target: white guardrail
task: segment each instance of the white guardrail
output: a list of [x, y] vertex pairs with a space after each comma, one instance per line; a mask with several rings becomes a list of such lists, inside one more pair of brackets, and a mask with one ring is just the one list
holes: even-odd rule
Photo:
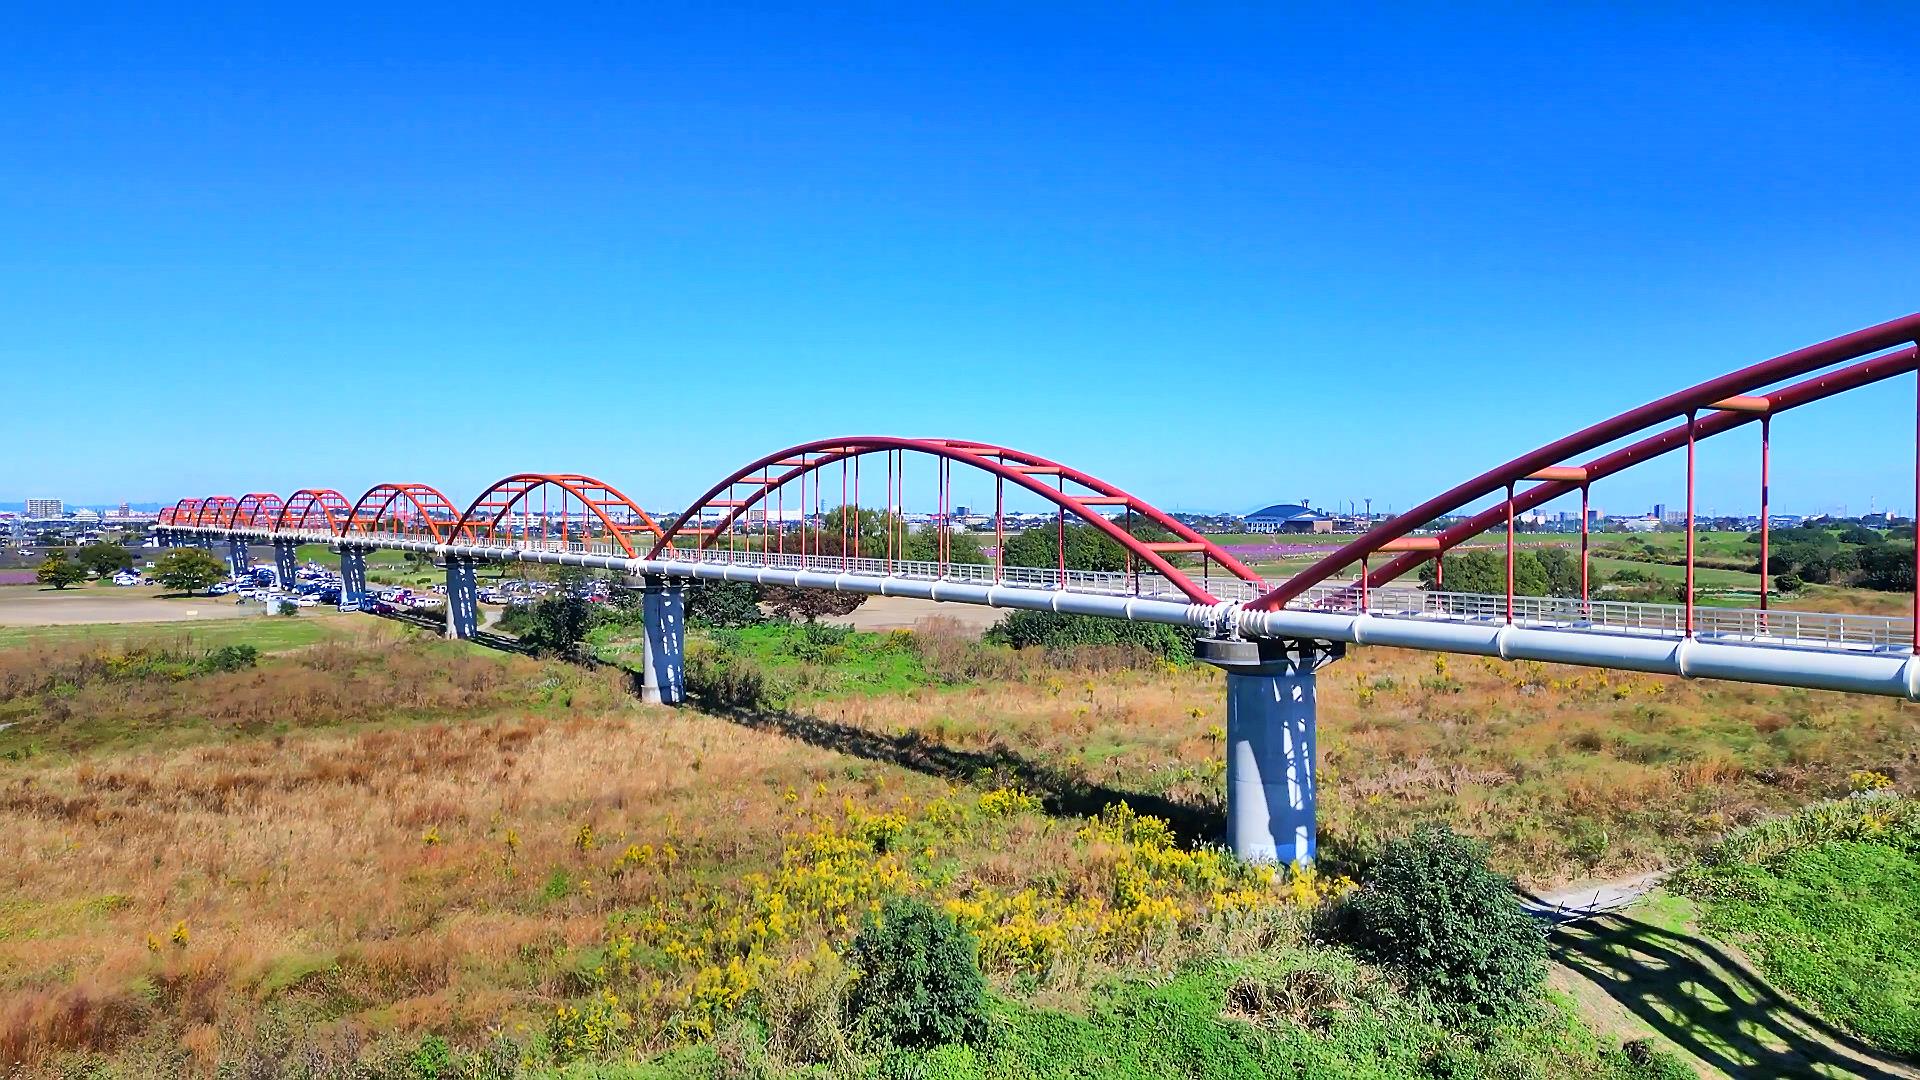
[[[716, 548], [663, 551], [660, 561], [749, 567], [983, 585], [1187, 602], [1181, 590], [1158, 572], [1119, 573], [961, 563], [762, 552]], [[1694, 606], [1694, 640], [1848, 652], [1907, 653], [1914, 637], [1910, 618], [1848, 614]], [[1515, 596], [1512, 622], [1521, 627], [1679, 639], [1686, 635], [1686, 612], [1681, 605], [1570, 598]], [[1372, 617], [1483, 624], [1507, 621], [1505, 596], [1433, 591], [1400, 584], [1368, 590], [1363, 613]], [[1319, 583], [1287, 605], [1287, 610], [1362, 615], [1362, 596], [1355, 581]], [[625, 559], [626, 551], [609, 540], [493, 539], [480, 546], [523, 551], [561, 552]], [[1228, 575], [1196, 579], [1221, 602], [1245, 604], [1279, 583], [1247, 582]], [[418, 542], [420, 537], [367, 534], [354, 536], [355, 543]], [[302, 542], [338, 543], [333, 534], [301, 532], [292, 537]], [[231, 532], [271, 539], [264, 530], [236, 529]]]

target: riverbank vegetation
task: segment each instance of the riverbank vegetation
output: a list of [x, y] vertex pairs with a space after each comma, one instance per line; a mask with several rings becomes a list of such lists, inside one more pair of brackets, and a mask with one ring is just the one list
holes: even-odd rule
[[[734, 669], [735, 691], [708, 669], [698, 710], [637, 705], [618, 627], [588, 634], [598, 667], [495, 652], [388, 624], [255, 651], [250, 666], [195, 645], [151, 652], [108, 635], [0, 652], [12, 716], [0, 785], [13, 827], [0, 840], [0, 1051], [31, 1075], [188, 1076], [223, 1068], [254, 1076], [768, 1075], [1165, 1076], [1245, 1074], [1671, 1076], [1672, 1060], [1605, 1041], [1534, 981], [1500, 983], [1527, 1014], [1467, 1024], [1445, 981], [1434, 985], [1359, 942], [1340, 911], [1392, 911], [1367, 893], [1414, 824], [1438, 819], [1485, 844], [1491, 869], [1539, 886], [1666, 863], [1736, 826], [1851, 787], [1854, 771], [1898, 772], [1920, 735], [1897, 703], [1360, 649], [1321, 676], [1323, 865], [1317, 873], [1244, 866], [1211, 845], [1223, 813], [1221, 675], [1147, 642], [1081, 642], [1071, 625], [1033, 630], [1055, 641], [976, 640], [939, 621], [888, 635], [754, 619], [695, 631], [688, 662]], [[854, 944], [873, 911], [912, 897], [966, 936], [984, 987], [980, 1026], [961, 1042], [898, 1047], [856, 1008]]]

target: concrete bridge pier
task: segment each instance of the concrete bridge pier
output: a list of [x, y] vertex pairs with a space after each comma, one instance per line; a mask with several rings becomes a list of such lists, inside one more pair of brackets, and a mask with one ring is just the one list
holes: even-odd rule
[[1318, 669], [1344, 655], [1343, 644], [1312, 641], [1201, 639], [1196, 646], [1197, 657], [1227, 671], [1226, 751], [1227, 755], [1227, 844], [1236, 855], [1249, 861], [1306, 866], [1316, 859], [1316, 681]]
[[456, 639], [472, 639], [478, 632], [478, 607], [475, 559], [449, 555], [446, 564], [446, 609], [448, 637]]
[[231, 573], [236, 577], [247, 575], [251, 569], [251, 558], [248, 545], [245, 541], [238, 539], [228, 539], [227, 544], [227, 559]]
[[357, 609], [367, 594], [366, 561], [366, 549], [342, 545], [339, 549], [342, 583], [340, 606], [342, 610]]
[[680, 705], [685, 698], [684, 675], [684, 585], [658, 575], [648, 575], [643, 578], [642, 591], [645, 644], [642, 700], [648, 703]]
[[295, 585], [297, 578], [297, 544], [292, 541], [276, 539], [273, 543], [276, 572], [280, 588], [289, 589]]

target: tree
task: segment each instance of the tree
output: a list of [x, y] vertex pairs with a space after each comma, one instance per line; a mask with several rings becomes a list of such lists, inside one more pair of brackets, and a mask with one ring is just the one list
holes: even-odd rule
[[[1566, 547], [1552, 545], [1534, 549], [1525, 553], [1537, 562], [1546, 579], [1546, 595], [1561, 597], [1579, 597], [1581, 590], [1581, 565], [1578, 556]], [[1520, 576], [1516, 566], [1516, 580]]]
[[751, 625], [763, 621], [764, 617], [758, 606], [758, 589], [751, 582], [712, 581], [693, 584], [685, 593], [685, 616], [688, 624], [714, 628], [731, 628]]
[[79, 548], [78, 560], [84, 568], [103, 578], [125, 570], [131, 570], [134, 558], [126, 548], [118, 544], [103, 542], [94, 542]]
[[[1438, 585], [1448, 592], [1504, 596], [1507, 590], [1507, 570], [1505, 553], [1479, 549], [1451, 553], [1445, 559], [1444, 578]], [[1517, 551], [1514, 560], [1514, 591], [1517, 596], [1548, 596], [1551, 583], [1548, 571], [1533, 551]], [[1423, 583], [1429, 590], [1436, 587], [1436, 564], [1430, 559], [1420, 570]], [[1572, 565], [1570, 595], [1578, 595], [1578, 561]]]
[[1537, 1000], [1547, 973], [1547, 944], [1544, 926], [1520, 908], [1509, 880], [1489, 869], [1483, 847], [1443, 826], [1426, 825], [1386, 844], [1365, 884], [1345, 902], [1348, 938], [1361, 957], [1398, 969], [1411, 987], [1461, 1019], [1501, 1020], [1515, 1016]]
[[971, 934], [946, 914], [917, 898], [893, 897], [876, 912], [869, 912], [849, 951], [848, 963], [858, 974], [847, 996], [847, 1011], [856, 1023], [899, 1047], [925, 1047], [976, 1041], [986, 1029], [986, 987], [976, 961], [976, 944]]
[[[778, 531], [778, 538], [771, 543], [782, 552], [792, 554], [805, 553], [832, 556], [857, 553], [861, 558], [884, 558], [890, 550], [895, 559], [914, 561], [938, 561], [938, 531], [931, 529], [912, 530], [900, 517], [883, 511], [843, 505], [825, 513], [820, 526], [793, 526]], [[989, 562], [975, 535], [965, 532], [949, 532], [947, 562], [981, 564]], [[857, 537], [857, 544], [844, 543], [845, 537]]]
[[849, 615], [864, 603], [867, 597], [864, 593], [841, 592], [827, 589], [780, 586], [761, 586], [762, 600], [775, 617], [789, 620], [799, 618], [811, 623], [823, 617], [835, 618]]
[[513, 609], [500, 625], [516, 635], [522, 643], [541, 653], [564, 655], [571, 653], [585, 636], [593, 616], [594, 605], [568, 587], [561, 587], [526, 607]]
[[190, 594], [207, 590], [227, 577], [228, 568], [212, 554], [200, 548], [180, 548], [168, 552], [158, 560], [152, 577], [163, 587], [176, 592]]
[[[1060, 538], [1064, 531], [1066, 569], [1105, 572], [1124, 572], [1128, 564], [1127, 553], [1118, 542], [1093, 525], [1073, 524], [1062, 529], [1057, 525], [1036, 527], [1008, 537], [1003, 561], [1006, 565], [1055, 569], [1059, 564]], [[1172, 541], [1173, 535], [1151, 521], [1135, 520], [1131, 535], [1148, 542]], [[1180, 565], [1183, 559], [1170, 558], [1174, 565]]]
[[1904, 592], [1914, 588], [1914, 544], [1910, 541], [1894, 541], [1863, 550], [1860, 556], [1861, 572], [1860, 584], [1866, 588]]
[[81, 563], [68, 557], [65, 551], [57, 549], [49, 554], [37, 568], [36, 577], [39, 583], [51, 586], [57, 590], [62, 590], [87, 578], [87, 570]]

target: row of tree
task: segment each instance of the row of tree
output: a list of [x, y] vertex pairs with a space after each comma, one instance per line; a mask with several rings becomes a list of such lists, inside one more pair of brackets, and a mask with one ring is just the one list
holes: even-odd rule
[[[119, 545], [106, 543], [88, 544], [71, 555], [63, 549], [51, 551], [36, 570], [37, 581], [62, 590], [86, 580], [90, 575], [105, 577], [133, 568], [132, 554]], [[182, 548], [166, 552], [156, 563], [150, 579], [171, 591], [189, 594], [204, 591], [227, 577], [228, 567], [212, 554], [200, 548]]]
[[48, 552], [36, 571], [37, 580], [56, 589], [63, 589], [87, 580], [89, 576], [106, 577], [133, 568], [133, 555], [124, 547], [116, 543], [96, 542], [85, 545], [73, 552], [61, 547]]

